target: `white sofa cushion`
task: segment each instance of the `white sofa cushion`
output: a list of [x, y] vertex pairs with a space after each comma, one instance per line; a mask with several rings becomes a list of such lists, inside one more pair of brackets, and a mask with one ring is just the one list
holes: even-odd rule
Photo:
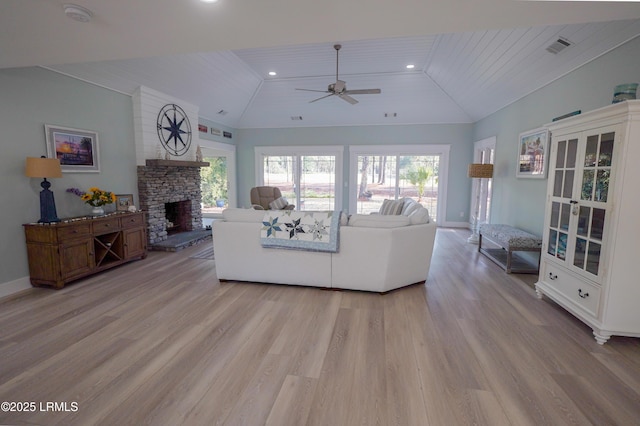
[[418, 204], [420, 207], [413, 211], [409, 215], [410, 223], [411, 225], [422, 224], [426, 224], [430, 222], [430, 218], [429, 214], [428, 209]]
[[223, 210], [222, 214], [224, 219], [231, 222], [244, 222], [261, 223], [264, 216], [265, 211], [263, 210], [248, 209], [236, 208], [230, 208]]
[[415, 211], [422, 207], [421, 204], [410, 198], [403, 198], [403, 207], [401, 213], [402, 215], [409, 216]]
[[355, 227], [385, 228], [393, 228], [407, 226], [411, 223], [409, 217], [400, 215], [371, 215], [355, 214], [350, 217], [348, 225]]
[[401, 212], [401, 215], [410, 217], [410, 225], [421, 224], [425, 224], [430, 222], [430, 217], [427, 209], [422, 205], [416, 201], [410, 198], [406, 197], [402, 199], [403, 203], [403, 208]]

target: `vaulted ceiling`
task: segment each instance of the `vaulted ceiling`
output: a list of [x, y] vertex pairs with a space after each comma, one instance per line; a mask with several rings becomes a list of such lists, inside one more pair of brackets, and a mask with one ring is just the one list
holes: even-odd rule
[[[316, 2], [301, 1], [293, 9], [290, 2], [274, 0], [266, 10], [263, 2], [221, 0], [217, 5], [205, 5], [193, 0], [182, 2], [182, 9], [174, 9], [174, 2], [141, 0], [137, 2], [87, 0], [81, 4], [94, 11], [93, 21], [81, 24], [63, 16], [61, 3], [48, 0], [4, 0], [0, 5], [0, 63], [2, 67], [38, 65], [128, 94], [141, 84], [199, 106], [201, 116], [231, 127], [242, 128], [433, 123], [467, 123], [479, 120], [616, 47], [640, 35], [640, 8], [639, 4], [578, 5], [502, 0], [471, 1], [457, 0], [429, 2], [430, 9], [410, 3], [403, 9], [398, 1], [392, 10], [384, 3], [374, 12], [370, 0], [365, 7], [360, 0], [351, 0], [335, 3], [336, 14], [319, 13]], [[295, 89], [326, 90], [336, 79], [336, 43], [340, 43], [339, 79], [346, 81], [348, 90], [380, 88], [381, 94], [352, 95], [359, 103], [352, 105], [335, 96], [310, 103], [325, 94]], [[555, 55], [546, 48], [559, 39], [568, 40], [571, 45]], [[32, 20], [39, 21], [42, 10], [49, 10], [48, 20], [57, 24], [57, 29], [43, 19], [39, 28], [26, 18], [31, 7]], [[220, 40], [201, 40], [213, 33], [206, 25], [216, 22], [227, 32], [214, 32]], [[486, 7], [501, 7], [505, 14], [487, 14]], [[237, 28], [218, 20], [221, 16], [231, 16]], [[416, 13], [422, 13], [420, 28], [412, 27]], [[384, 21], [384, 29], [371, 26], [373, 22]], [[288, 28], [287, 39], [282, 39], [282, 25]], [[389, 18], [395, 16], [404, 20], [399, 24]], [[440, 10], [442, 16], [434, 17], [432, 12]], [[211, 13], [205, 6], [219, 7]], [[125, 21], [134, 27], [121, 27]], [[204, 14], [211, 22], [201, 21]]]

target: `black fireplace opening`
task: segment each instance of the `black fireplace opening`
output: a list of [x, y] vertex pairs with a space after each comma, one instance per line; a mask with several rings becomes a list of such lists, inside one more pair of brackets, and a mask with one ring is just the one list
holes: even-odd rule
[[165, 216], [167, 223], [166, 230], [169, 235], [177, 233], [191, 231], [192, 229], [191, 200], [186, 200], [182, 201], [165, 203]]

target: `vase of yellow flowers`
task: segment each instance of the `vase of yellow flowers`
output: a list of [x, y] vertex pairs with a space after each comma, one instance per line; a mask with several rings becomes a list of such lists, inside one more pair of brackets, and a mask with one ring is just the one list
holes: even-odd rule
[[69, 188], [67, 191], [79, 196], [87, 204], [92, 207], [92, 216], [98, 216], [105, 214], [103, 206], [115, 202], [116, 198], [115, 194], [109, 191], [103, 190], [97, 187], [91, 187], [88, 192], [84, 192], [76, 188]]

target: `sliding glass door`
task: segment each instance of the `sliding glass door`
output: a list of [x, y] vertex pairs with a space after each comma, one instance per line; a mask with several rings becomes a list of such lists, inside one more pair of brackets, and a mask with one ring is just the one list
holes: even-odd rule
[[384, 199], [398, 199], [406, 197], [412, 198], [429, 209], [431, 217], [435, 220], [444, 213], [444, 206], [439, 202], [442, 197], [443, 189], [446, 184], [446, 175], [442, 169], [443, 164], [448, 165], [448, 157], [449, 147], [441, 145], [422, 145], [418, 146], [387, 146], [351, 147], [351, 180], [353, 184], [349, 197], [351, 210], [359, 214], [367, 214], [379, 211]]
[[259, 185], [274, 186], [279, 187], [283, 195], [290, 203], [295, 204], [297, 210], [333, 210], [341, 208], [341, 188], [335, 183], [340, 181], [339, 177], [342, 169], [342, 147], [261, 147], [256, 149], [257, 173]]

